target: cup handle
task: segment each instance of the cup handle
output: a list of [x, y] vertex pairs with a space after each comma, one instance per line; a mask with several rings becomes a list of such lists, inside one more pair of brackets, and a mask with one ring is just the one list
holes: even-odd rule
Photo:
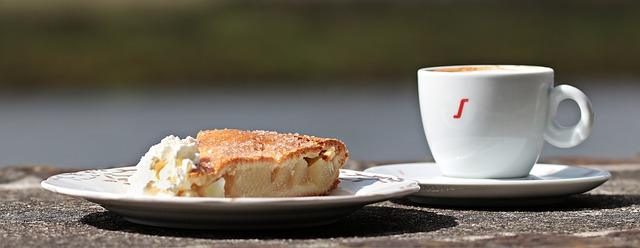
[[[584, 93], [575, 87], [568, 85], [560, 85], [550, 90], [550, 101], [546, 129], [544, 133], [544, 139], [551, 144], [557, 147], [564, 148], [574, 147], [582, 142], [590, 135], [593, 123], [594, 116], [590, 101]], [[580, 120], [573, 126], [568, 127], [558, 124], [555, 120], [558, 107], [561, 101], [566, 99], [570, 99], [574, 101], [578, 104], [580, 112]]]

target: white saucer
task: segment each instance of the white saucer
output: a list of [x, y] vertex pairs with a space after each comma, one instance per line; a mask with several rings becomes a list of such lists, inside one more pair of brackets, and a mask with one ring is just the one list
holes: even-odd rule
[[156, 197], [150, 196], [138, 196], [125, 194], [128, 186], [128, 178], [135, 171], [135, 167], [123, 167], [110, 169], [89, 170], [52, 176], [40, 184], [46, 189], [58, 193], [74, 197], [82, 198], [101, 205], [105, 208], [121, 215], [131, 222], [148, 225], [184, 228], [231, 229], [286, 228], [304, 226], [312, 226], [332, 223], [365, 205], [401, 197], [417, 192], [420, 188], [416, 182], [392, 176], [346, 170], [340, 170], [340, 185], [327, 196], [267, 198]]
[[396, 176], [417, 181], [420, 185], [421, 190], [409, 196], [409, 200], [421, 203], [437, 205], [466, 206], [500, 206], [546, 204], [560, 201], [570, 195], [583, 193], [592, 189], [607, 181], [611, 176], [609, 172], [595, 169], [565, 165], [543, 164], [536, 164], [527, 178], [502, 179], [470, 179], [445, 177], [441, 175], [435, 163], [408, 163], [379, 166], [370, 168], [364, 172], [376, 173]]

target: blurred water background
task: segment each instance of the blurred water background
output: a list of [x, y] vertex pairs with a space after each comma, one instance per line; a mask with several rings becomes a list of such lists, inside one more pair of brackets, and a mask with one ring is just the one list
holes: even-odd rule
[[[264, 129], [342, 138], [348, 146], [353, 159], [371, 161], [402, 161], [431, 159], [420, 122], [416, 88], [416, 70], [421, 67], [454, 64], [529, 64], [549, 66], [556, 69], [556, 82], [576, 85], [591, 98], [596, 116], [593, 134], [585, 143], [570, 149], [559, 149], [546, 144], [542, 155], [544, 159], [560, 157], [583, 157], [607, 159], [635, 159], [640, 150], [640, 3], [633, 1], [483, 1], [479, 0], [417, 1], [220, 1], [28, 0], [0, 0], [0, 166], [20, 164], [48, 164], [66, 167], [100, 167], [135, 163], [148, 148], [168, 134], [195, 135], [198, 130], [216, 128]], [[575, 103], [567, 102], [561, 105], [559, 122], [569, 125], [578, 119]]]

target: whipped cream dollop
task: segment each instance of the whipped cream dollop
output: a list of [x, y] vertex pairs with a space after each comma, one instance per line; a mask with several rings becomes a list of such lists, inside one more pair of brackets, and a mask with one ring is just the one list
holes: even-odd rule
[[196, 138], [188, 137], [181, 139], [175, 136], [171, 135], [162, 139], [160, 143], [151, 147], [148, 152], [144, 155], [136, 166], [136, 172], [129, 179], [130, 185], [128, 194], [144, 195], [169, 196], [195, 196], [224, 197], [224, 179], [221, 178], [213, 182], [204, 175], [191, 174], [191, 170], [196, 169], [199, 159], [199, 155]]

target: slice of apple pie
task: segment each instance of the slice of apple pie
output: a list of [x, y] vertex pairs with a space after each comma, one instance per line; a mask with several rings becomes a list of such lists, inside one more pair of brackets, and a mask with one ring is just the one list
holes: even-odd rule
[[[246, 131], [230, 129], [201, 131], [195, 140], [189, 137], [183, 140], [173, 136], [167, 137], [159, 144], [153, 147], [141, 160], [129, 191], [135, 194], [180, 196], [231, 197], [279, 197], [324, 195], [337, 186], [339, 173], [348, 156], [345, 145], [337, 139], [321, 138], [296, 134], [283, 134], [266, 131]], [[193, 150], [194, 144], [197, 149], [196, 155], [185, 151]], [[152, 154], [161, 154], [163, 156], [151, 156], [154, 149], [158, 151]], [[174, 139], [165, 142], [169, 138]]]

